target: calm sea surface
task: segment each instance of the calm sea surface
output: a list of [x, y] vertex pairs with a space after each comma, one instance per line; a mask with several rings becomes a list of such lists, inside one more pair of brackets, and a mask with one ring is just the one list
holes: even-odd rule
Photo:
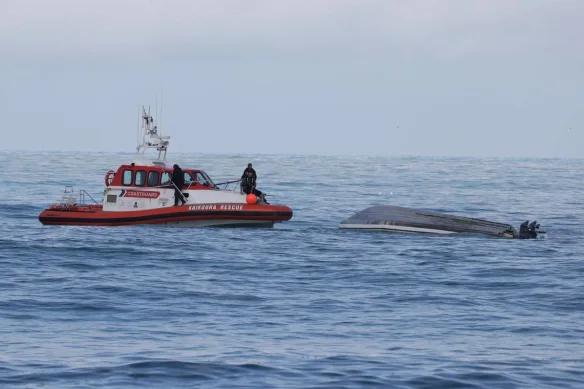
[[[38, 212], [61, 196], [64, 185], [72, 184], [100, 196], [105, 171], [131, 159], [129, 154], [0, 152], [0, 388], [81, 388], [90, 387], [136, 388], [343, 387], [451, 388], [584, 387], [584, 160], [402, 158], [171, 154], [181, 165], [202, 167], [217, 181], [238, 177], [248, 161], [254, 162], [261, 188], [271, 194], [271, 202], [291, 205], [295, 218], [272, 229], [192, 229], [172, 227], [44, 227], [37, 221]], [[357, 210], [378, 203], [429, 208], [512, 223], [537, 218], [548, 232], [545, 238], [531, 241], [503, 240], [473, 236], [441, 237], [338, 230], [338, 223]]]

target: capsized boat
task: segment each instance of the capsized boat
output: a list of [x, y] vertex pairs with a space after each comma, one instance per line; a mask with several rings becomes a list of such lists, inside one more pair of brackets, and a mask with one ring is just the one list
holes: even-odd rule
[[[65, 193], [61, 201], [40, 212], [39, 219], [42, 224], [51, 225], [114, 226], [147, 224], [175, 224], [193, 226], [271, 226], [275, 223], [290, 220], [293, 214], [292, 209], [285, 205], [276, 205], [268, 204], [263, 196], [242, 193], [236, 180], [216, 185], [203, 169], [183, 168], [185, 185], [180, 189], [186, 204], [174, 206], [175, 185], [171, 180], [173, 168], [166, 161], [166, 154], [170, 137], [161, 135], [150, 112], [143, 109], [142, 120], [143, 140], [138, 147], [137, 160], [120, 166], [116, 171], [111, 170], [106, 173], [104, 195], [101, 202], [95, 201], [86, 191], [81, 190], [78, 197], [71, 187], [65, 188]], [[157, 159], [151, 162], [144, 162], [147, 149], [155, 149], [158, 153]], [[91, 205], [85, 200], [94, 200]]]
[[510, 238], [536, 238], [539, 233], [544, 233], [540, 230], [540, 226], [535, 220], [531, 223], [527, 221], [521, 224], [519, 231], [509, 224], [494, 222], [481, 219], [465, 217], [425, 210], [386, 205], [380, 205], [367, 208], [341, 222], [340, 227], [346, 229], [381, 230], [399, 232], [443, 234], [470, 233], [484, 234], [497, 237]]

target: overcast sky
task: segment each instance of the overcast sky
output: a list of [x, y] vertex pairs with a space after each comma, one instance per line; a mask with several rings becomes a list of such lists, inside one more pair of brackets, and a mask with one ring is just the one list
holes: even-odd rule
[[0, 104], [2, 149], [132, 151], [135, 147], [139, 105], [163, 106], [162, 127], [171, 138], [171, 150], [222, 153], [287, 153], [403, 155], [584, 157], [584, 1], [496, 0], [473, 1], [281, 0], [174, 0], [156, 1], [2, 0], [0, 16]]

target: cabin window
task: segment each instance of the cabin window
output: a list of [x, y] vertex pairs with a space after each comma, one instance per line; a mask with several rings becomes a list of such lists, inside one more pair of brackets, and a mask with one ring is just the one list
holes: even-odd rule
[[208, 186], [212, 185], [212, 181], [210, 179], [205, 173], [201, 172], [197, 172], [195, 176], [195, 181], [203, 185]]
[[148, 186], [155, 187], [159, 185], [160, 175], [161, 174], [157, 171], [150, 171], [148, 177]]
[[171, 179], [170, 174], [167, 172], [163, 172], [162, 175], [161, 181], [161, 185], [165, 185], [170, 183]]
[[127, 186], [132, 185], [133, 173], [131, 170], [124, 170], [123, 175], [123, 179], [122, 184]]
[[144, 186], [146, 177], [146, 172], [144, 171], [137, 171], [135, 174], [135, 185], [138, 186]]
[[214, 186], [214, 184], [210, 177], [204, 172], [201, 172], [201, 173], [205, 179], [204, 182], [205, 180], [206, 185], [209, 185]]
[[184, 180], [185, 184], [190, 184], [193, 180], [190, 173], [186, 172], [184, 172]]

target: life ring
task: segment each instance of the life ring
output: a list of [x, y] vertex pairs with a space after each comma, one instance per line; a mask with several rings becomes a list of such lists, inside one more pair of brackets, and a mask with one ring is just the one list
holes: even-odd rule
[[115, 173], [113, 170], [109, 170], [105, 175], [104, 180], [106, 188], [107, 187], [108, 187], [112, 184]]

